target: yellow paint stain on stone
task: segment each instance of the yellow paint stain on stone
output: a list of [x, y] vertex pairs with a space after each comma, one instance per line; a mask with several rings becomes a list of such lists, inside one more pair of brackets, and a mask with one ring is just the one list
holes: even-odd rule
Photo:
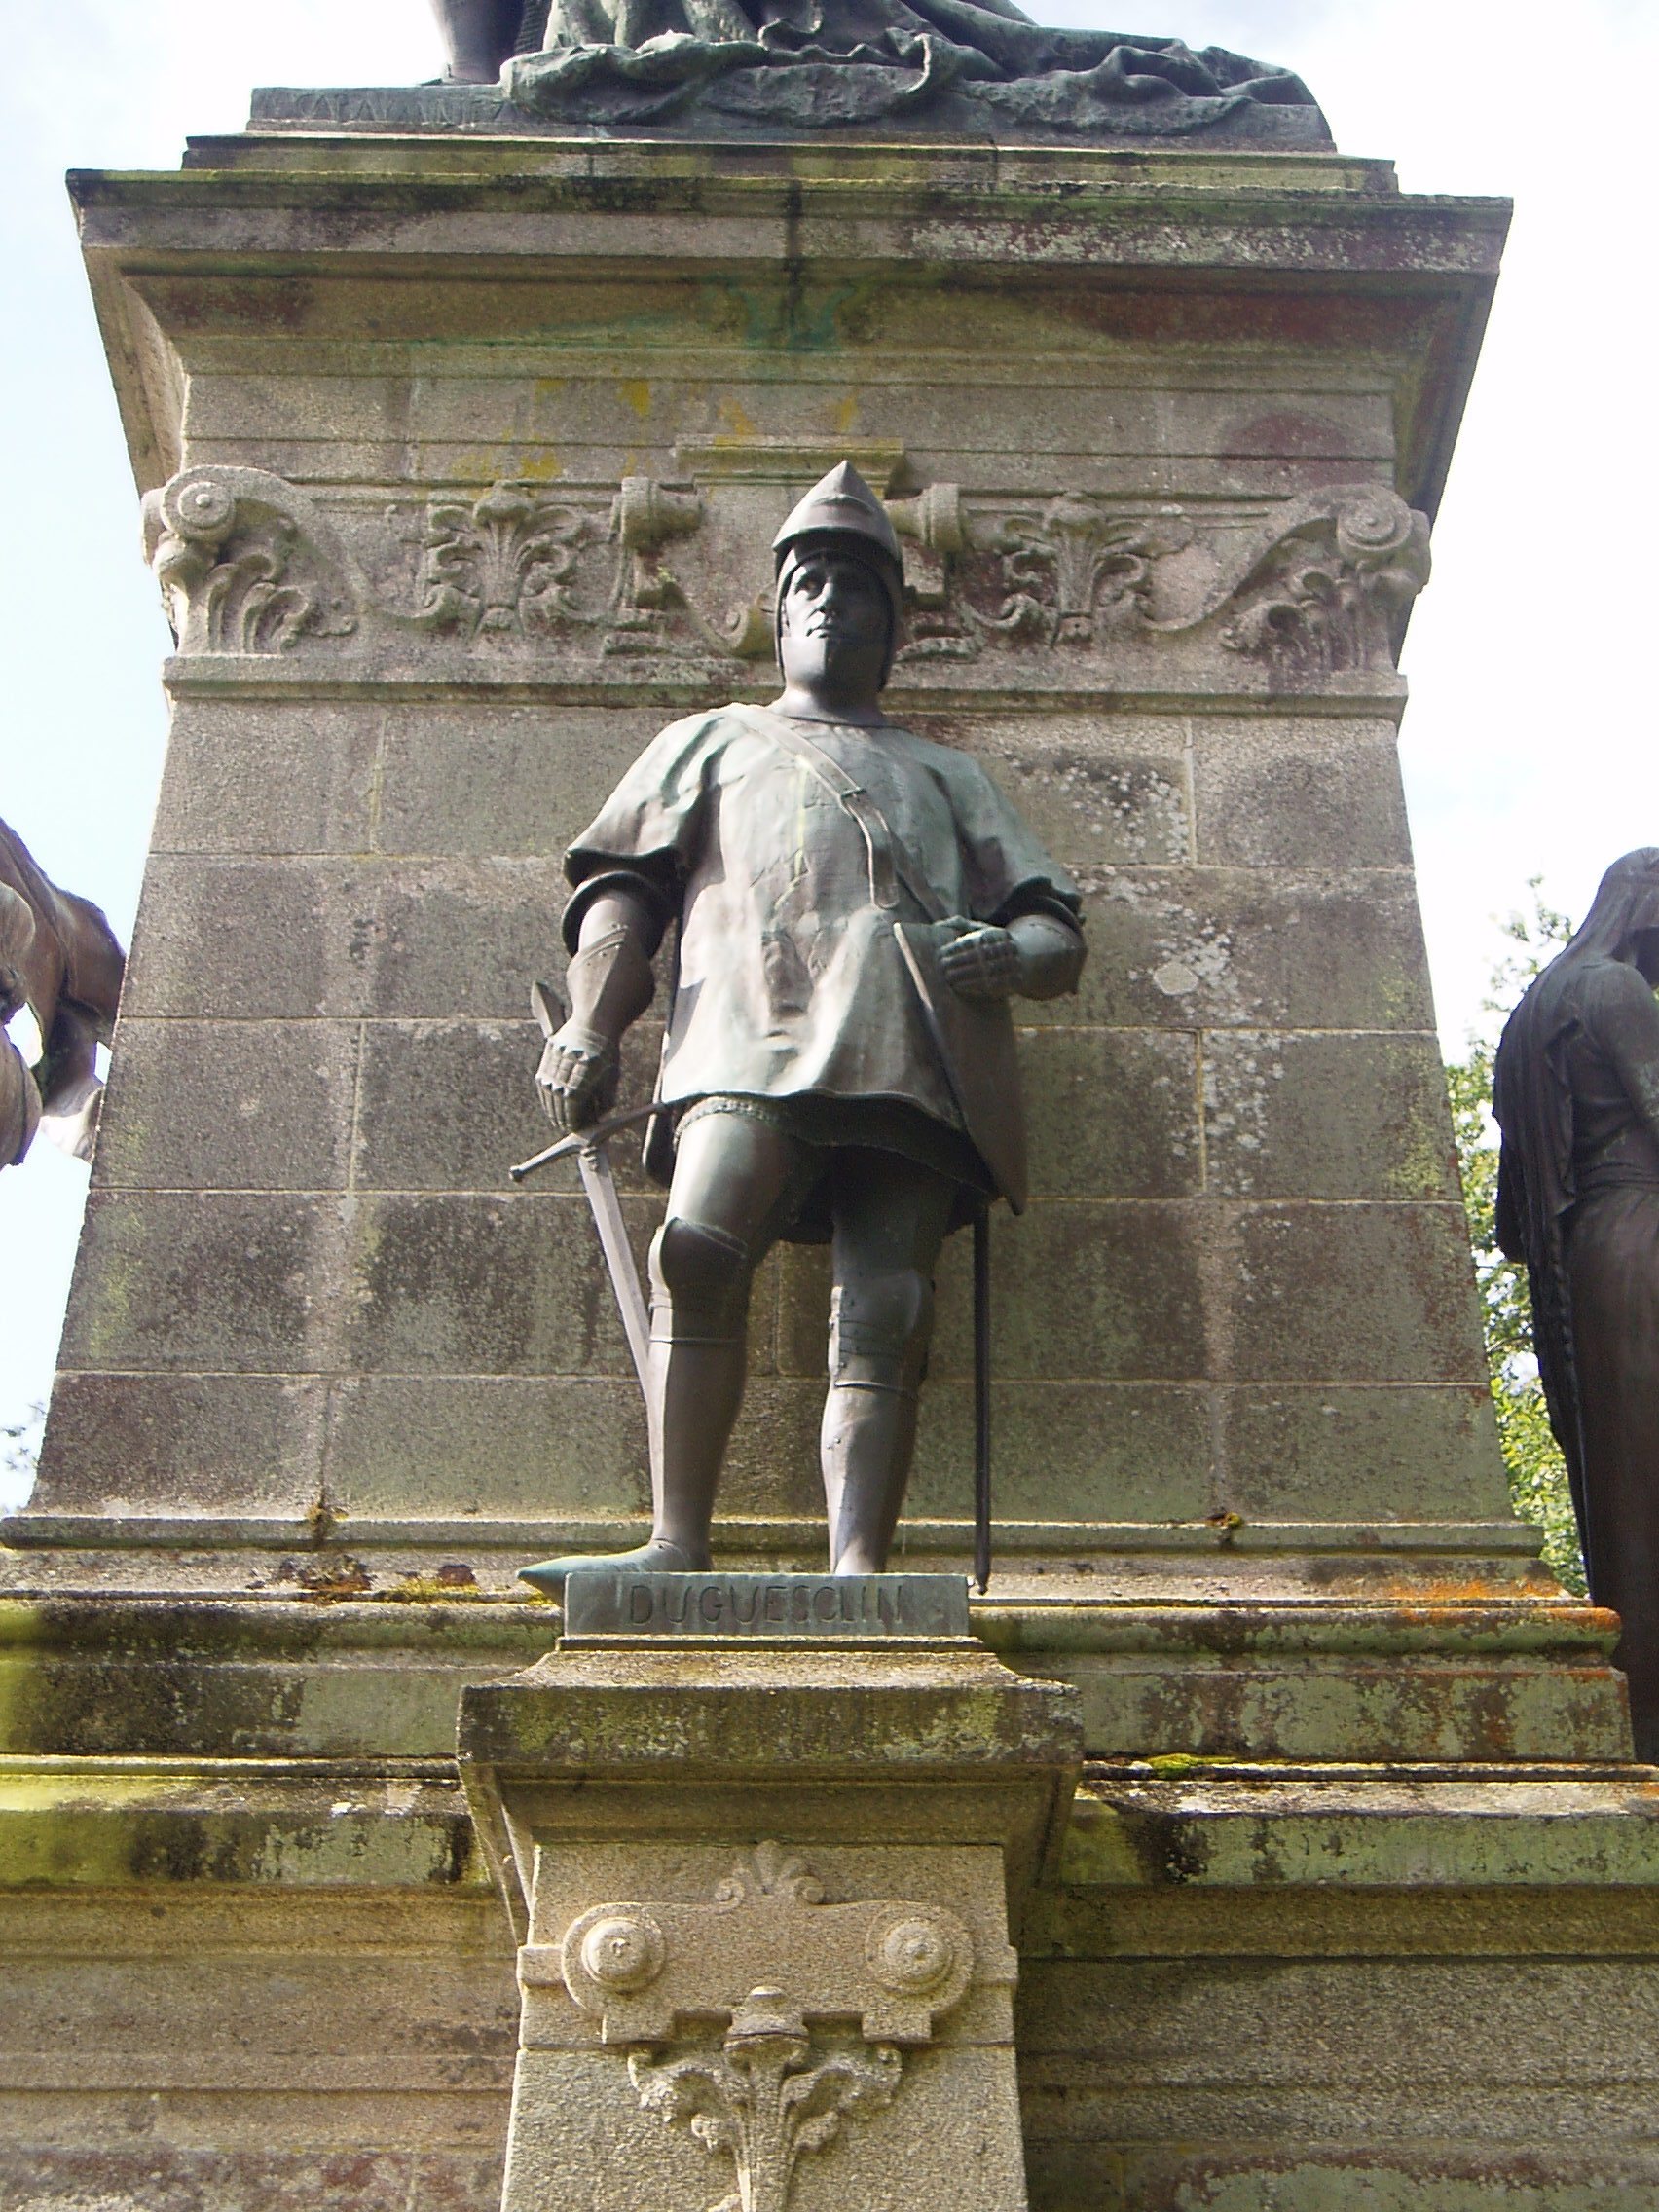
[[860, 413], [860, 402], [856, 395], [849, 394], [837, 403], [833, 411], [832, 425], [836, 435], [848, 435], [856, 428]]
[[477, 484], [481, 489], [501, 481], [548, 482], [563, 475], [563, 463], [555, 446], [532, 444], [528, 445], [458, 450], [453, 465], [453, 479], [462, 485]]
[[501, 464], [501, 456], [498, 451], [459, 448], [455, 454], [449, 472], [457, 483], [487, 485], [506, 472]]
[[758, 427], [740, 403], [734, 400], [721, 401], [720, 412], [723, 426], [716, 432], [714, 443], [720, 445], [742, 443], [756, 439], [759, 435]]
[[643, 379], [630, 379], [621, 381], [618, 387], [621, 397], [642, 421], [648, 420], [651, 407], [651, 394], [648, 383]]

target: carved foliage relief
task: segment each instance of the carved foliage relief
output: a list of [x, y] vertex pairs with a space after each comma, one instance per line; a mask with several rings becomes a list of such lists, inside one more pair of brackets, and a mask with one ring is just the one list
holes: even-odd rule
[[734, 2185], [711, 2212], [787, 2212], [799, 2159], [828, 2150], [844, 2126], [887, 2110], [902, 2092], [905, 2052], [931, 2044], [939, 2020], [960, 2002], [976, 1972], [1012, 1982], [1014, 1956], [976, 1962], [974, 1940], [957, 1915], [935, 1904], [891, 1900], [831, 1903], [807, 1862], [777, 1844], [762, 1843], [701, 1904], [615, 1902], [597, 1905], [571, 1924], [559, 1947], [528, 1944], [520, 1952], [520, 1977], [527, 1994], [559, 1982], [626, 2058], [626, 2079], [639, 2110], [691, 2139], [720, 2163]]
[[[305, 493], [263, 471], [205, 467], [189, 470], [145, 501], [145, 543], [183, 652], [248, 656], [312, 651], [350, 637], [362, 651], [424, 637], [475, 657], [607, 662], [643, 657], [709, 666], [771, 657], [767, 513], [723, 515], [730, 488], [628, 476], [617, 485], [558, 488], [502, 480], [481, 493], [327, 515]], [[887, 505], [905, 545], [909, 607], [903, 659], [1051, 658], [1057, 666], [1167, 653], [1183, 641], [1267, 666], [1277, 680], [1305, 682], [1335, 672], [1391, 667], [1409, 605], [1429, 575], [1428, 524], [1383, 486], [1335, 487], [1253, 509], [1191, 511], [1074, 490], [1014, 501], [939, 482]], [[777, 521], [803, 485], [777, 485]]]
[[142, 514], [144, 552], [156, 575], [182, 653], [262, 654], [287, 650], [304, 635], [343, 637], [356, 629], [358, 595], [335, 533], [310, 498], [279, 477], [253, 469], [199, 468], [186, 471], [144, 498]]

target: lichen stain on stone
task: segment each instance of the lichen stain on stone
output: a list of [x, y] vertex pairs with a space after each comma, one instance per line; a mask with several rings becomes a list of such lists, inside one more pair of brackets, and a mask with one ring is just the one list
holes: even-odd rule
[[1017, 757], [1010, 752], [1004, 755], [1028, 775], [1047, 777], [1094, 838], [1113, 841], [1117, 853], [1124, 860], [1178, 859], [1185, 829], [1185, 806], [1180, 787], [1153, 766], [1118, 767], [1088, 756], [1062, 754], [1048, 761]]
[[1202, 1879], [1211, 1856], [1209, 1840], [1196, 1821], [1163, 1812], [1119, 1811], [1118, 1820], [1145, 1881], [1159, 1887], [1182, 1887]]
[[111, 1604], [92, 1623], [77, 1607], [44, 1604], [34, 1609], [35, 1648], [0, 1674], [13, 1679], [0, 1714], [0, 1747], [12, 1753], [65, 1752], [80, 1755], [166, 1755], [209, 1751], [217, 1755], [249, 1755], [284, 1749], [301, 1723], [305, 1680], [295, 1664], [313, 1656], [321, 1631], [300, 1620], [291, 1624], [281, 1666], [256, 1663], [245, 1621], [232, 1608], [183, 1604], [156, 1608]]
[[1645, 2182], [1624, 2182], [1575, 2153], [1500, 2152], [1493, 2157], [1385, 2148], [1371, 2152], [1274, 2153], [1254, 2146], [1246, 2156], [1176, 2152], [1134, 2200], [1136, 2212], [1606, 2212], [1645, 2192]]
[[556, 448], [545, 446], [514, 446], [503, 456], [498, 474], [515, 480], [534, 483], [548, 483], [560, 479], [565, 473], [563, 461]]
[[1264, 1154], [1268, 1148], [1274, 1088], [1284, 1083], [1284, 1060], [1266, 1039], [1257, 1050], [1237, 1050], [1227, 1061], [1225, 1088], [1213, 1055], [1206, 1059], [1203, 1081], [1206, 1136], [1212, 1146], [1225, 1147], [1231, 1154], [1226, 1180], [1234, 1195], [1248, 1195], [1255, 1187], [1254, 1161], [1249, 1156]]
[[1388, 1197], [1402, 1199], [1450, 1198], [1459, 1191], [1456, 1156], [1439, 1102], [1420, 1091], [1407, 1091], [1397, 1142], [1383, 1180]]

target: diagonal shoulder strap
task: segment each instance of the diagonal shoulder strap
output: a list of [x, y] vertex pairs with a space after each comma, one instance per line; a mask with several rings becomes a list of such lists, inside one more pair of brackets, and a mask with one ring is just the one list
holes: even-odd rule
[[897, 882], [934, 922], [948, 918], [949, 909], [899, 842], [877, 802], [828, 754], [792, 723], [764, 710], [739, 705], [733, 710], [753, 731], [804, 767], [829, 792], [861, 831], [867, 851], [872, 902], [883, 909], [897, 906]]

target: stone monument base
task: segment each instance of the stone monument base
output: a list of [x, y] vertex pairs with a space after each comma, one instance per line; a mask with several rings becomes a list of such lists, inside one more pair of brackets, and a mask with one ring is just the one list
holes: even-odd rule
[[[523, 1998], [498, 1871], [535, 1890], [540, 1857], [550, 1935], [596, 1903], [706, 1909], [740, 1861], [767, 1842], [804, 1858], [833, 1903], [936, 1905], [957, 1915], [997, 1967], [993, 1879], [1018, 1825], [988, 1830], [977, 1757], [960, 1790], [938, 1788], [940, 1714], [982, 1749], [996, 1711], [1051, 1712], [1052, 1691], [1006, 1673], [970, 1641], [888, 1647], [865, 1709], [825, 1689], [869, 1661], [867, 1645], [650, 1641], [557, 1648], [558, 1608], [444, 1594], [420, 1600], [6, 1605], [0, 1693], [9, 1748], [0, 1762], [0, 2197], [9, 2212], [63, 2212], [91, 2196], [123, 2212], [287, 2212], [296, 2201], [401, 2212], [494, 2212], [500, 2201]], [[1620, 2212], [1659, 2188], [1659, 2102], [1641, 2025], [1659, 2000], [1659, 1775], [1613, 1755], [1554, 1759], [1411, 1736], [1413, 1696], [1445, 1661], [1408, 1667], [1401, 1615], [1334, 1676], [1304, 1668], [1299, 1726], [1322, 1749], [1271, 1756], [1150, 1750], [1125, 1731], [1158, 1723], [1167, 1744], [1202, 1708], [1157, 1709], [1153, 1640], [1133, 1698], [1103, 1687], [1128, 1657], [1102, 1626], [1068, 1663], [1082, 1686], [1088, 1748], [1059, 1856], [1022, 1896], [1016, 2020], [1025, 2179], [1037, 2212]], [[713, 2158], [637, 2101], [624, 2056], [537, 1958], [531, 1995], [556, 2020], [545, 2063], [601, 2082], [612, 2120], [701, 2212], [727, 2186]], [[1261, 1620], [1230, 1647], [1187, 1622], [1189, 1667], [1238, 1727], [1269, 1728], [1298, 1663], [1282, 1621]], [[897, 2046], [910, 2082], [801, 2168], [816, 2188], [860, 2159], [948, 2047], [978, 2067], [1007, 2067], [1007, 2046], [983, 2026], [1010, 1987], [988, 1975], [977, 2008], [943, 2014], [937, 2046]], [[908, 1742], [923, 1759], [888, 1758], [849, 1817], [835, 1778], [771, 1791], [756, 1779], [773, 1730], [817, 1701], [833, 1716], [833, 1759]], [[528, 1781], [586, 1710], [611, 1774], [527, 1800]], [[688, 1741], [647, 1723], [671, 1676], [713, 1771], [659, 1764], [656, 1786], [619, 1782]], [[482, 1805], [492, 1763], [502, 1815], [475, 1825], [453, 1759], [455, 1701], [467, 1684], [471, 1789]], [[1617, 1681], [1585, 1646], [1518, 1662], [1533, 1680]], [[1502, 1714], [1470, 1682], [1440, 1706], [1438, 1727]], [[972, 1611], [1021, 1670], [1010, 1607]], [[908, 1805], [907, 1825], [877, 1846], [862, 1821]], [[535, 1719], [556, 1726], [514, 1770], [512, 1741]], [[1338, 1747], [1358, 1716], [1381, 1748], [1367, 1760]], [[745, 1705], [747, 1735], [714, 1717]], [[613, 1819], [625, 1796], [656, 1808]]]
[[1011, 1674], [967, 1633], [966, 1584], [950, 1577], [637, 1576], [598, 1569], [571, 1577], [562, 1648], [522, 1675], [461, 1695], [460, 1771], [518, 1931], [522, 2018], [502, 2199], [504, 2212], [535, 2212], [558, 2194], [597, 2206], [704, 2212], [710, 2151], [747, 2212], [883, 2202], [897, 2185], [935, 2192], [970, 2212], [1022, 2212], [1026, 2203], [1014, 2042], [1014, 1953], [1008, 1940], [1061, 1838], [1082, 1750], [1076, 1692]]
[[[738, 2177], [675, 2118], [706, 2079], [802, 2082], [839, 2130], [796, 2158], [803, 2205], [848, 2176], [851, 2212], [929, 2192], [1000, 2206], [1014, 2194], [1009, 1962], [1025, 2180], [1035, 2212], [1617, 2212], [1659, 2198], [1659, 1783], [1631, 1753], [1612, 1617], [1562, 1594], [1507, 1511], [1394, 757], [1399, 646], [1479, 341], [1507, 210], [1400, 195], [1388, 164], [1262, 144], [1023, 145], [827, 131], [795, 141], [509, 129], [481, 93], [267, 97], [252, 132], [193, 143], [182, 174], [77, 178], [83, 239], [178, 650], [166, 675], [176, 712], [39, 1490], [0, 1557], [0, 2203], [15, 2212], [497, 2212], [520, 2059], [519, 2200], [573, 2157], [654, 2212], [704, 2212]], [[792, 1641], [794, 1571], [820, 1561], [826, 1285], [819, 1256], [792, 1246], [765, 1269], [715, 1548], [783, 1607], [725, 1577], [705, 1644], [572, 1619], [512, 1588], [525, 1560], [637, 1540], [648, 1493], [639, 1394], [573, 1169], [510, 1193], [504, 1168], [543, 1143], [528, 986], [550, 970], [563, 847], [663, 720], [766, 690], [765, 546], [800, 490], [847, 457], [889, 498], [917, 600], [892, 715], [980, 758], [1087, 887], [1092, 949], [1083, 994], [1021, 1031], [1036, 1171], [1028, 1215], [993, 1232], [997, 1558], [991, 1597], [922, 1639]], [[946, 1255], [902, 1564], [961, 1572], [972, 1553], [972, 1331], [964, 1252]], [[562, 1937], [594, 1908], [657, 1925], [665, 1959], [733, 1970], [704, 2012], [637, 2030], [571, 1992]], [[1046, 1718], [1081, 1712], [1083, 1770], [1057, 1859], [1008, 1881], [1022, 1805], [1059, 1788]], [[898, 2029], [862, 1983], [879, 1906], [942, 1975]], [[771, 1919], [789, 1973], [704, 1938], [735, 1870], [731, 1928]], [[661, 1199], [619, 1161], [625, 1216], [642, 1257]], [[921, 2135], [915, 2177], [865, 2165], [883, 2129]], [[549, 2079], [577, 2083], [573, 2143], [547, 2114]], [[991, 2149], [964, 2175], [963, 2103]], [[644, 1097], [655, 1045], [643, 1037], [623, 1090]], [[513, 1930], [497, 1872], [543, 1916]]]
[[[498, 85], [334, 88], [260, 88], [253, 94], [250, 129], [263, 133], [361, 132], [489, 137], [706, 142], [715, 119], [723, 137], [754, 142], [776, 141], [780, 119], [743, 96], [757, 72], [748, 71], [727, 90], [717, 84], [700, 108], [682, 114], [658, 101], [658, 113], [619, 114], [587, 123], [578, 112], [552, 121], [509, 100]], [[996, 91], [968, 84], [941, 93], [924, 110], [895, 115], [913, 73], [868, 65], [856, 72], [827, 68], [821, 73], [820, 90], [839, 109], [819, 119], [833, 126], [831, 143], [891, 142], [899, 130], [904, 139], [960, 149], [1033, 145], [1113, 147], [1129, 154], [1162, 151], [1171, 141], [1155, 130], [1101, 128], [1081, 130], [1061, 120], [1046, 125], [1028, 114], [1013, 119], [999, 111]], [[1177, 144], [1181, 153], [1329, 153], [1329, 132], [1317, 108], [1250, 104]]]

